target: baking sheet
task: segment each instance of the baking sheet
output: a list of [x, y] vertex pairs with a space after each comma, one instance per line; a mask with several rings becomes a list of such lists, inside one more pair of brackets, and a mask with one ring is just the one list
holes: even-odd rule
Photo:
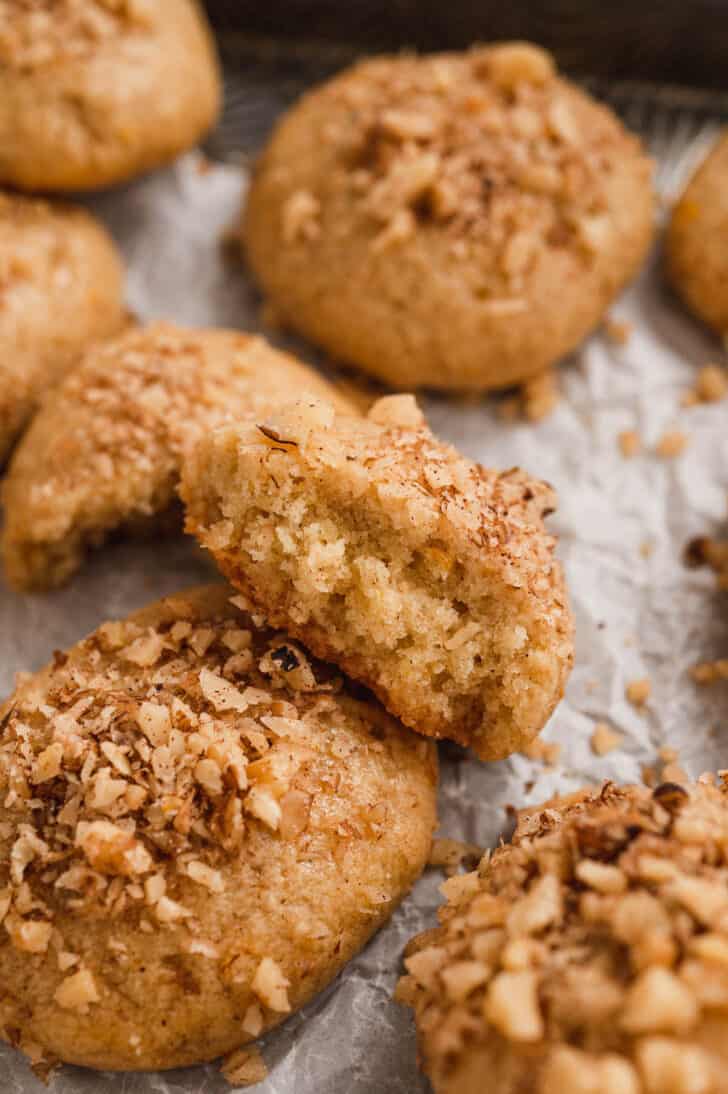
[[[597, 333], [560, 371], [562, 399], [550, 418], [538, 424], [504, 424], [491, 401], [469, 403], [429, 397], [423, 401], [432, 427], [469, 455], [493, 466], [521, 465], [556, 484], [562, 503], [550, 526], [559, 535], [577, 621], [576, 665], [564, 700], [544, 736], [561, 744], [560, 762], [552, 769], [521, 756], [486, 767], [447, 745], [442, 749], [441, 834], [491, 846], [506, 824], [505, 805], [520, 806], [606, 778], [633, 780], [668, 742], [691, 774], [728, 765], [726, 685], [699, 690], [687, 676], [692, 663], [727, 655], [728, 623], [712, 574], [686, 570], [681, 557], [685, 541], [697, 534], [721, 534], [728, 484], [727, 402], [681, 410], [680, 399], [701, 365], [724, 357], [722, 348], [686, 316], [662, 286], [656, 253], [639, 280], [611, 310], [614, 318], [634, 323], [634, 334], [624, 347]], [[314, 67], [296, 54], [278, 80], [261, 64], [230, 72], [228, 114], [209, 147], [224, 164], [190, 153], [171, 169], [87, 203], [110, 225], [129, 262], [129, 305], [141, 317], [261, 329], [258, 299], [241, 265], [220, 242], [234, 219], [245, 188], [250, 153], [259, 145], [274, 115], [308, 80], [335, 66], [330, 55]], [[417, 1072], [411, 1015], [391, 1001], [404, 942], [433, 921], [442, 874], [430, 870], [387, 927], [324, 995], [266, 1039], [262, 1048], [271, 1073], [260, 1094], [416, 1094], [428, 1088]], [[213, 570], [192, 543], [179, 538], [163, 545], [119, 543], [97, 553], [69, 587], [46, 597], [20, 597], [0, 586], [0, 695], [11, 690], [14, 671], [33, 669], [106, 619], [119, 617], [157, 597], [210, 578]], [[714, 101], [700, 95], [631, 86], [601, 88], [633, 127], [643, 132], [660, 162], [658, 184], [669, 198], [713, 135], [719, 120]], [[53, 1079], [53, 1094], [215, 1094], [229, 1089], [213, 1065], [160, 1075], [112, 1075], [65, 1068]], [[2, 1045], [0, 1052], [0, 1094], [31, 1094], [42, 1089], [19, 1054]], [[688, 448], [678, 460], [660, 460], [648, 452], [665, 429], [678, 425], [689, 437]], [[625, 734], [623, 746], [601, 759], [592, 754], [588, 740], [598, 720]], [[625, 683], [643, 675], [652, 680], [652, 697], [642, 713], [624, 701]], [[618, 451], [617, 434], [633, 428], [642, 436], [647, 453], [627, 462]], [[310, 347], [299, 347], [305, 357], [316, 359]]]

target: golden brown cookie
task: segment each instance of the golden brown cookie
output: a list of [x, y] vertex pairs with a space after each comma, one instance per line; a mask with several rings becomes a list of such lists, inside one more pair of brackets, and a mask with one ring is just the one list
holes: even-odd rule
[[673, 286], [694, 314], [722, 334], [728, 334], [728, 257], [724, 243], [728, 229], [728, 133], [724, 133], [691, 178], [673, 210], [666, 237], [665, 252], [667, 274]]
[[115, 333], [125, 323], [122, 264], [110, 237], [98, 222], [80, 208], [0, 193], [0, 468], [42, 395], [68, 370], [91, 340]]
[[325, 403], [300, 404], [268, 422], [230, 425], [204, 437], [185, 462], [181, 492], [187, 508], [187, 527], [213, 555], [222, 571], [274, 625], [282, 628], [371, 688], [391, 712], [418, 732], [470, 745], [482, 759], [500, 758], [524, 746], [542, 728], [562, 694], [572, 659], [572, 624], [561, 567], [553, 558], [554, 541], [546, 532], [541, 518], [556, 505], [552, 489], [516, 470], [497, 474], [464, 458], [431, 434], [411, 396], [393, 396], [377, 401], [366, 419], [343, 418]]
[[283, 118], [258, 166], [244, 212], [244, 245], [254, 272], [284, 321], [333, 354], [397, 388], [486, 389], [508, 386], [539, 372], [571, 351], [601, 319], [611, 300], [641, 265], [654, 230], [651, 168], [638, 140], [627, 133], [612, 112], [557, 75], [551, 55], [528, 43], [505, 43], [460, 54], [384, 57], [360, 63], [307, 95]]
[[276, 1025], [325, 986], [387, 918], [426, 865], [435, 819], [437, 768], [434, 748], [393, 721], [371, 697], [356, 696], [335, 670], [314, 661], [282, 635], [256, 626], [227, 586], [210, 586], [162, 600], [124, 621], [105, 624], [43, 671], [26, 679], [0, 712], [0, 1034], [35, 1057], [119, 1070], [170, 1068], [213, 1059]]
[[61, 584], [80, 566], [89, 547], [97, 546], [115, 530], [129, 531], [168, 511], [174, 501], [183, 447], [225, 420], [252, 413], [267, 414], [299, 392], [331, 398], [341, 410], [353, 413], [350, 404], [313, 370], [258, 337], [234, 331], [185, 329], [165, 323], [155, 323], [94, 347], [43, 405], [13, 457], [2, 493], [6, 517], [1, 547], [7, 580], [19, 590], [38, 590]]
[[523, 816], [512, 841], [483, 859], [477, 872], [452, 878], [442, 886], [448, 901], [440, 911], [441, 926], [412, 941], [405, 962], [408, 974], [399, 984], [398, 998], [414, 1007], [423, 1064], [437, 1094], [603, 1094], [723, 1094], [726, 1090], [728, 985], [728, 794], [725, 784], [705, 778], [687, 787], [666, 783], [651, 791], [644, 787], [606, 787], [532, 810]]
[[217, 117], [221, 93], [218, 65], [212, 40], [202, 9], [194, 0], [13, 0], [0, 0], [0, 180], [25, 190], [86, 190], [109, 186], [167, 162], [200, 139]]

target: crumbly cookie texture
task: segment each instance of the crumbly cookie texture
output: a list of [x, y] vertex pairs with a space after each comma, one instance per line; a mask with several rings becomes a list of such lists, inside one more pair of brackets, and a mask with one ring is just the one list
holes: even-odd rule
[[523, 814], [511, 843], [484, 857], [477, 872], [452, 878], [442, 887], [448, 901], [440, 912], [441, 925], [412, 941], [405, 960], [407, 974], [398, 986], [398, 998], [414, 1007], [423, 1062], [437, 1094], [475, 1094], [487, 1088], [497, 1094], [722, 1094], [728, 1089], [725, 1015], [728, 1003], [728, 790], [706, 775], [695, 785], [613, 786], [557, 800]]
[[19, 590], [37, 590], [61, 584], [79, 567], [88, 548], [99, 544], [114, 530], [144, 527], [173, 505], [182, 451], [186, 446], [226, 419], [252, 413], [268, 413], [291, 399], [292, 393], [311, 393], [332, 399], [342, 411], [352, 408], [321, 376], [290, 356], [275, 350], [261, 338], [233, 331], [187, 329], [158, 323], [128, 332], [116, 339], [94, 347], [44, 404], [15, 453], [2, 492], [5, 515], [2, 549], [6, 578]]
[[80, 208], [0, 193], [0, 469], [16, 439], [48, 388], [59, 380], [92, 340], [116, 333], [124, 323], [122, 262], [108, 233], [93, 217]]
[[728, 334], [728, 258], [721, 243], [728, 231], [728, 132], [724, 132], [690, 180], [673, 210], [666, 235], [665, 258], [667, 275], [673, 286], [694, 314], [723, 335]]
[[553, 558], [554, 541], [546, 532], [541, 518], [556, 506], [552, 489], [516, 470], [498, 474], [469, 461], [431, 435], [412, 396], [391, 396], [376, 402], [366, 419], [343, 418], [325, 403], [301, 403], [269, 422], [231, 425], [205, 437], [186, 459], [181, 492], [187, 507], [187, 527], [210, 550], [222, 571], [270, 620], [371, 688], [391, 712], [417, 731], [472, 746], [481, 759], [499, 758], [521, 748], [540, 730], [560, 698], [572, 661], [572, 624], [560, 565]]
[[517, 42], [440, 55], [383, 57], [361, 63], [303, 97], [281, 122], [259, 164], [243, 213], [243, 238], [250, 265], [284, 321], [338, 357], [398, 388], [487, 389], [508, 386], [537, 374], [569, 352], [602, 318], [611, 300], [642, 263], [654, 229], [651, 166], [636, 138], [628, 134], [612, 112], [557, 75], [551, 55], [533, 45]]
[[220, 79], [213, 41], [197, 0], [53, 0], [0, 0], [0, 180], [25, 190], [82, 190], [107, 186], [165, 163], [193, 144], [207, 131], [217, 116], [221, 95]]
[[121, 622], [108, 622], [37, 675], [26, 677], [0, 711], [0, 1033], [42, 1067], [59, 1060], [98, 1068], [155, 1069], [193, 1064], [231, 1051], [284, 1019], [328, 983], [389, 915], [426, 864], [434, 826], [437, 771], [434, 747], [397, 724], [372, 698], [356, 695], [334, 669], [316, 662], [286, 637], [261, 627], [237, 606], [233, 589], [214, 585], [168, 598]]

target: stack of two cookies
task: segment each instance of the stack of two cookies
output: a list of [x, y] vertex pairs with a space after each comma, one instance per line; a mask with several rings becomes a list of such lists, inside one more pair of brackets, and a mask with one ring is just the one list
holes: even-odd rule
[[571, 624], [561, 573], [541, 519], [554, 505], [552, 490], [517, 473], [488, 473], [433, 437], [410, 396], [385, 398], [363, 419], [310, 395], [274, 416], [252, 413], [203, 436], [185, 449], [181, 488], [189, 525], [240, 591], [218, 585], [171, 597], [122, 622], [106, 624], [42, 672], [24, 680], [3, 708], [0, 752], [2, 857], [10, 866], [1, 906], [5, 931], [0, 947], [2, 1029], [40, 1066], [63, 1059], [94, 1067], [157, 1068], [196, 1062], [229, 1052], [273, 1026], [324, 986], [388, 916], [425, 867], [436, 820], [437, 761], [430, 737], [452, 737], [486, 757], [503, 756], [536, 734], [560, 696], [571, 659]]

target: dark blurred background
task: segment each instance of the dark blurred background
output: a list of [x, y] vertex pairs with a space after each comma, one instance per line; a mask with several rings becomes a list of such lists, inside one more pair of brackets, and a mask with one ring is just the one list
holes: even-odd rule
[[305, 49], [309, 43], [324, 41], [370, 51], [410, 46], [425, 50], [459, 48], [476, 41], [509, 38], [530, 38], [554, 50], [563, 69], [615, 80], [642, 80], [728, 89], [728, 4], [723, 0], [664, 0], [658, 3], [623, 0], [600, 2], [568, 0], [534, 3], [497, 0], [262, 0], [205, 0], [212, 22], [221, 31], [286, 40]]

